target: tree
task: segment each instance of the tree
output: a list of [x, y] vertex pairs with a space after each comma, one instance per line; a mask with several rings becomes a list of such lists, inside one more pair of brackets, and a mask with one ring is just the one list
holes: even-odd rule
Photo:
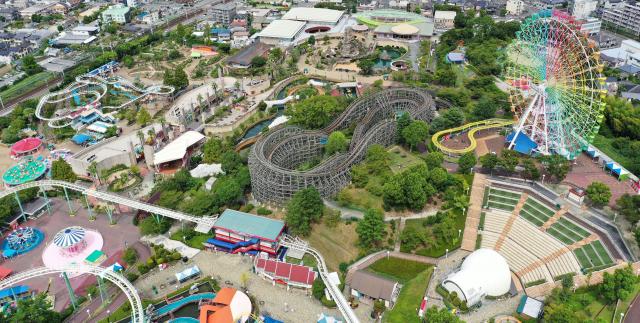
[[178, 66], [172, 71], [167, 68], [164, 72], [164, 76], [163, 81], [164, 85], [173, 86], [178, 90], [187, 87], [189, 84], [189, 80], [187, 75], [182, 66]]
[[138, 225], [141, 233], [143, 235], [161, 234], [167, 232], [171, 226], [172, 221], [162, 216], [159, 221], [153, 216], [148, 216], [140, 221]]
[[313, 46], [316, 42], [315, 36], [311, 35], [313, 36], [310, 36], [307, 40], [307, 42], [308, 44]]
[[327, 142], [325, 146], [325, 152], [329, 155], [333, 155], [334, 153], [343, 152], [348, 148], [348, 142], [346, 136], [340, 131], [333, 131], [329, 136]]
[[125, 250], [122, 257], [125, 263], [129, 265], [134, 265], [138, 257], [138, 254], [134, 247], [129, 247], [125, 249]]
[[360, 59], [357, 64], [358, 68], [360, 68], [360, 70], [361, 74], [366, 75], [371, 75], [373, 72], [373, 68], [375, 64], [375, 62], [371, 59]]
[[288, 226], [292, 233], [298, 235], [307, 236], [311, 230], [311, 224], [317, 222], [323, 214], [324, 205], [321, 196], [315, 187], [310, 187], [297, 192], [296, 192], [290, 201], [287, 206], [287, 210], [285, 219]]
[[558, 182], [561, 182], [567, 175], [570, 170], [570, 163], [565, 157], [555, 154], [551, 154], [553, 155], [542, 156], [541, 159], [544, 168], [546, 172], [555, 177]]
[[625, 300], [630, 296], [638, 281], [638, 277], [635, 275], [631, 265], [621, 269], [616, 269], [613, 275], [605, 272], [603, 276], [603, 281], [600, 287], [601, 296], [610, 303], [615, 303], [618, 299]]
[[[236, 205], [242, 200], [244, 191], [243, 188], [237, 180], [236, 181], [234, 177], [226, 176], [216, 181], [212, 189], [215, 199], [208, 205]], [[195, 210], [200, 210], [204, 214], [211, 213], [207, 208], [202, 206], [194, 205]]]
[[343, 111], [345, 106], [337, 98], [327, 95], [320, 95], [307, 98], [293, 105], [284, 112], [291, 117], [289, 123], [297, 125], [307, 129], [319, 129], [328, 125], [337, 115]]
[[147, 108], [141, 108], [138, 112], [136, 117], [136, 121], [138, 125], [143, 126], [147, 125], [151, 120], [151, 116], [147, 110], [145, 109]]
[[455, 86], [456, 84], [457, 77], [455, 73], [450, 66], [445, 68], [440, 68], [436, 71], [434, 81], [439, 84], [443, 86]]
[[411, 122], [411, 118], [409, 114], [405, 112], [404, 112], [396, 119], [397, 127], [397, 136], [400, 143], [401, 143], [405, 142], [402, 136], [402, 132], [406, 127], [410, 125]]
[[252, 68], [260, 68], [266, 65], [267, 61], [264, 57], [260, 56], [256, 56], [252, 58], [250, 63]]
[[213, 138], [208, 139], [203, 146], [203, 161], [206, 163], [216, 163], [220, 162], [221, 157], [226, 149], [224, 142], [220, 139], [215, 137], [211, 137]]
[[315, 279], [312, 285], [312, 294], [316, 299], [321, 300], [324, 295], [324, 291], [326, 287], [322, 279]]
[[425, 317], [426, 318], [425, 322], [430, 323], [463, 323], [463, 321], [445, 307], [439, 309], [435, 305], [426, 310]]
[[61, 314], [53, 310], [52, 309], [52, 305], [47, 298], [46, 293], [41, 293], [32, 298], [30, 297], [20, 299], [16, 307], [12, 309], [6, 317], [6, 322], [17, 323], [29, 322], [38, 323], [45, 323], [62, 322]]
[[616, 202], [616, 207], [618, 211], [622, 215], [630, 222], [635, 225], [640, 219], [640, 195], [635, 195], [623, 194]]
[[37, 63], [33, 55], [26, 55], [22, 60], [22, 67], [25, 72], [29, 75], [33, 75], [42, 71], [42, 69]]
[[221, 164], [221, 169], [227, 174], [233, 174], [237, 172], [243, 164], [242, 158], [239, 154], [232, 150], [230, 150], [223, 153], [220, 158]]
[[588, 198], [595, 206], [600, 207], [604, 206], [604, 205], [608, 204], [611, 197], [612, 196], [610, 188], [605, 184], [601, 182], [593, 181], [586, 189], [586, 194]]
[[499, 165], [507, 171], [510, 172], [514, 172], [516, 167], [519, 163], [519, 157], [517, 152], [509, 149], [503, 149], [501, 153], [501, 155], [498, 161], [498, 165]]
[[469, 152], [464, 154], [458, 159], [458, 172], [464, 174], [468, 174], [470, 171], [475, 165], [477, 161], [474, 153], [473, 152]]
[[492, 153], [487, 153], [479, 158], [480, 163], [482, 167], [490, 171], [491, 172], [496, 168], [499, 162], [498, 157], [496, 154]]
[[404, 140], [410, 147], [410, 149], [414, 148], [417, 144], [424, 141], [428, 137], [429, 133], [429, 127], [424, 121], [420, 120], [413, 120], [408, 126], [404, 128], [402, 132], [402, 136]]
[[488, 119], [490, 118], [494, 118], [497, 110], [497, 106], [494, 101], [490, 100], [487, 95], [483, 95], [481, 99], [474, 106], [473, 110], [473, 114], [480, 120]]
[[[180, 204], [180, 209], [186, 213], [198, 216], [210, 215], [215, 212], [218, 208], [216, 201], [235, 201], [242, 197], [242, 191], [235, 182], [230, 189], [226, 187], [217, 186], [218, 200], [216, 200], [215, 196], [209, 192], [204, 190], [199, 190], [192, 194], [188, 200], [183, 200]], [[227, 193], [231, 197], [223, 196]], [[228, 182], [234, 183], [232, 181], [225, 181]]]
[[364, 217], [358, 222], [356, 230], [359, 238], [359, 243], [361, 247], [368, 249], [376, 247], [380, 247], [382, 241], [385, 236], [385, 225], [383, 212], [377, 209], [367, 209], [364, 214]]
[[442, 153], [438, 152], [431, 152], [426, 156], [424, 158], [425, 162], [428, 168], [431, 169], [437, 168], [442, 166], [442, 164], [444, 161], [444, 156]]
[[541, 174], [540, 171], [533, 160], [529, 158], [523, 160], [523, 167], [524, 168], [523, 173], [522, 172], [524, 178], [527, 179], [534, 181], [540, 178]]
[[51, 165], [51, 176], [53, 180], [60, 180], [65, 181], [71, 183], [75, 182], [77, 179], [76, 175], [73, 171], [71, 165], [63, 159], [59, 159], [53, 161]]

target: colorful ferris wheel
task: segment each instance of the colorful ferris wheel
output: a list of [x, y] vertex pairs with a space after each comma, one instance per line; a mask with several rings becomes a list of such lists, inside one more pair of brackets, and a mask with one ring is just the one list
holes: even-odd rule
[[511, 108], [516, 120], [514, 132], [508, 138], [509, 148], [533, 153], [548, 154], [557, 153], [571, 160], [587, 147], [597, 133], [602, 120], [605, 103], [601, 100], [607, 95], [604, 89], [604, 80], [601, 76], [602, 67], [599, 63], [599, 52], [597, 46], [580, 31], [580, 23], [566, 13], [554, 10], [543, 10], [524, 21], [513, 43], [507, 48], [507, 61], [505, 73], [506, 82], [510, 85], [510, 96]]

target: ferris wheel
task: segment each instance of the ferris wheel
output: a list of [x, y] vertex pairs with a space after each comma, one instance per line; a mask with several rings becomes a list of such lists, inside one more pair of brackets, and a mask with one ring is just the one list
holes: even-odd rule
[[546, 155], [554, 153], [573, 159], [587, 147], [597, 133], [602, 120], [605, 103], [601, 100], [607, 95], [603, 88], [604, 80], [600, 74], [602, 67], [599, 63], [599, 52], [595, 44], [588, 39], [580, 30], [580, 23], [566, 13], [554, 10], [543, 10], [524, 21], [513, 43], [507, 48], [506, 81], [509, 85], [511, 108], [516, 120], [514, 132], [509, 139], [509, 149], [517, 149], [518, 141], [524, 138], [529, 144], [532, 152]]

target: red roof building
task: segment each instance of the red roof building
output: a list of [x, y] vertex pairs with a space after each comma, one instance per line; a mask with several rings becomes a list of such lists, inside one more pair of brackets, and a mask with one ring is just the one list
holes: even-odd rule
[[42, 144], [42, 140], [38, 138], [25, 138], [15, 143], [11, 147], [11, 155], [17, 157], [28, 155], [37, 152], [41, 148]]
[[317, 276], [316, 272], [310, 267], [292, 264], [275, 260], [261, 258], [257, 257], [254, 266], [256, 273], [262, 276], [270, 279], [276, 282], [290, 286], [306, 288], [311, 288], [313, 283]]

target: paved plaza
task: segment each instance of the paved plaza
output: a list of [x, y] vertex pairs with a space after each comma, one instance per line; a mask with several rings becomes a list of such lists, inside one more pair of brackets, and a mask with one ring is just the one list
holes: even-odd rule
[[[254, 297], [258, 303], [260, 313], [269, 315], [277, 319], [287, 322], [316, 322], [318, 314], [323, 313], [340, 317], [339, 312], [335, 309], [324, 308], [319, 301], [312, 297], [310, 291], [292, 288], [288, 292], [285, 286], [278, 285], [274, 286], [271, 282], [263, 279], [252, 272], [252, 258], [247, 256], [210, 252], [201, 252], [186, 263], [179, 262], [162, 271], [154, 270], [151, 275], [143, 276], [134, 283], [143, 298], [158, 298], [185, 285], [190, 285], [194, 281], [188, 281], [181, 285], [170, 285], [169, 282], [175, 280], [176, 273], [197, 264], [201, 271], [203, 276], [210, 276], [217, 280], [221, 287], [231, 287], [242, 289], [241, 277], [244, 273], [250, 277], [247, 283], [248, 294]], [[356, 312], [363, 322], [371, 321], [369, 318], [370, 306], [359, 306]], [[159, 294], [153, 293], [152, 286], [156, 286]]]
[[[69, 216], [69, 209], [64, 199], [53, 198], [52, 203], [52, 216], [45, 212], [39, 219], [27, 221], [20, 226], [31, 226], [42, 230], [45, 235], [44, 241], [35, 249], [26, 254], [4, 261], [1, 265], [16, 272], [27, 270], [36, 267], [43, 266], [42, 253], [47, 244], [51, 243], [53, 236], [63, 228], [71, 226], [80, 226], [100, 232], [104, 240], [104, 245], [102, 249], [108, 259], [104, 263], [111, 264], [115, 261], [121, 261], [122, 250], [128, 245], [135, 243], [140, 239], [139, 229], [132, 225], [130, 216], [120, 215], [120, 222], [115, 225], [109, 225], [106, 215], [98, 215], [96, 221], [89, 221], [86, 209], [74, 202], [73, 207], [78, 213], [74, 216]], [[70, 305], [69, 296], [63, 280], [59, 275], [51, 275], [31, 279], [22, 283], [39, 292], [43, 292], [48, 289], [51, 294], [55, 295], [55, 309], [59, 311]], [[85, 288], [96, 282], [95, 277], [90, 275], [81, 275], [70, 280], [77, 294], [85, 294]]]

